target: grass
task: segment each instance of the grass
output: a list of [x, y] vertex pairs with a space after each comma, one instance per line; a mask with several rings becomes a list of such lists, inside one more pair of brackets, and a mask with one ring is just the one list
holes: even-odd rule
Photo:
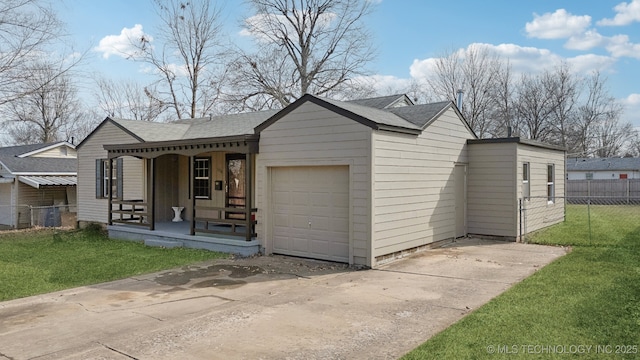
[[[612, 206], [591, 206], [592, 236], [589, 240], [587, 206], [567, 205], [567, 221], [540, 232], [531, 241], [543, 244], [572, 245], [572, 252], [548, 265], [406, 355], [402, 359], [492, 359], [525, 358], [564, 359], [578, 356], [582, 359], [634, 359], [640, 357], [640, 221], [640, 207]], [[553, 349], [565, 353], [550, 353]]]
[[227, 257], [229, 255], [209, 251], [180, 248], [170, 249], [148, 247], [140, 243], [108, 239], [104, 232], [93, 230], [38, 230], [28, 231], [0, 233], [0, 301], [8, 300], [80, 286], [115, 280], [211, 259]]

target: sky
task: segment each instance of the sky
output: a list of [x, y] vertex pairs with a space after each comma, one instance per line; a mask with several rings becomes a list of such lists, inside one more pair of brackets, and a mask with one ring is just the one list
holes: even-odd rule
[[[606, 77], [610, 94], [623, 104], [625, 110], [622, 120], [630, 122], [640, 129], [640, 0], [619, 1], [615, 0], [582, 1], [574, 0], [492, 0], [488, 1], [466, 0], [447, 1], [421, 0], [368, 0], [375, 3], [374, 12], [365, 20], [372, 33], [371, 41], [377, 49], [377, 57], [369, 64], [380, 90], [399, 89], [408, 84], [412, 78], [419, 79], [429, 72], [434, 60], [443, 53], [479, 45], [487, 47], [509, 60], [515, 73], [535, 73], [552, 68], [562, 61], [568, 62], [577, 73], [586, 74], [596, 69]], [[53, 5], [65, 23], [76, 50], [87, 50], [87, 56], [83, 67], [88, 79], [97, 74], [116, 80], [133, 80], [148, 81], [148, 69], [141, 63], [125, 59], [120, 54], [127, 52], [126, 36], [152, 35], [157, 25], [151, 0], [59, 0]], [[229, 41], [238, 44], [250, 44], [249, 39], [242, 32], [242, 18], [249, 13], [240, 0], [228, 0], [223, 3], [222, 19]], [[82, 89], [90, 92], [91, 82], [86, 81]]]

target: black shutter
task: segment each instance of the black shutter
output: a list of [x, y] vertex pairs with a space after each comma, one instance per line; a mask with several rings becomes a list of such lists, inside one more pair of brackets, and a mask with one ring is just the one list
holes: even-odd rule
[[117, 177], [116, 182], [117, 186], [115, 199], [116, 198], [122, 201], [123, 197], [123, 159], [121, 158], [117, 158], [116, 165], [116, 173]]
[[103, 194], [104, 194], [102, 186], [103, 184], [103, 163], [102, 159], [96, 159], [95, 161], [96, 167], [95, 171], [96, 181], [96, 198], [104, 198]]

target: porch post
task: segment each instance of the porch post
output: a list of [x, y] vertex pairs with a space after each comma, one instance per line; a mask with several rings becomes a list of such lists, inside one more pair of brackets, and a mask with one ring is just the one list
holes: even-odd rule
[[189, 192], [191, 203], [190, 205], [192, 210], [192, 214], [190, 224], [190, 235], [195, 235], [195, 226], [196, 212], [195, 205], [196, 207], [195, 194], [195, 187], [194, 166], [195, 156], [189, 156], [189, 165], [188, 167], [189, 171], [188, 177], [189, 175], [189, 184], [190, 182]]
[[[112, 211], [113, 189], [113, 183], [112, 185], [113, 179], [113, 159], [110, 157], [108, 157], [108, 172], [107, 176], [108, 180], [107, 179], [108, 193], [108, 225], [113, 225], [112, 216]], [[122, 176], [122, 174], [117, 174], [118, 176]]]
[[253, 230], [252, 211], [252, 172], [253, 168], [252, 161], [252, 155], [249, 151], [245, 155], [245, 167], [246, 165], [245, 174], [245, 222], [246, 220], [245, 229], [245, 237], [246, 241], [251, 241]]
[[149, 224], [149, 229], [153, 231], [155, 228], [155, 165], [155, 158], [147, 159], [147, 176], [148, 181], [147, 192], [147, 199], [148, 203], [147, 208], [147, 213]]

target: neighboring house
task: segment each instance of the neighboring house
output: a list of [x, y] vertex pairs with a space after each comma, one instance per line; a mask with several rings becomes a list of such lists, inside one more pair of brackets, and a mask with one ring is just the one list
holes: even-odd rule
[[17, 228], [32, 225], [34, 213], [29, 208], [56, 205], [73, 205], [69, 210], [75, 212], [76, 197], [77, 163], [75, 146], [67, 142], [59, 142], [55, 143], [4, 147], [0, 148], [0, 225], [7, 227]]
[[[507, 179], [515, 190], [505, 198], [483, 199], [472, 197], [475, 189], [467, 186], [473, 173], [473, 162], [487, 160], [471, 153], [472, 146], [479, 151], [493, 144], [467, 144], [475, 135], [452, 101], [415, 106], [405, 94], [346, 102], [330, 100], [307, 94], [280, 111], [267, 111], [179, 121], [171, 123], [155, 123], [107, 118], [78, 146], [78, 219], [80, 227], [89, 222], [108, 223], [109, 236], [142, 241], [153, 245], [199, 247], [246, 254], [274, 253], [330, 260], [374, 267], [391, 258], [474, 232], [484, 235], [515, 237], [516, 233], [491, 230], [492, 219], [483, 218], [476, 210], [483, 206], [489, 208], [517, 197], [518, 169], [514, 164]], [[531, 146], [531, 157], [538, 157], [559, 170], [553, 175], [555, 192], [564, 188], [564, 152]], [[516, 158], [519, 146], [505, 147], [501, 156]], [[532, 185], [531, 192], [546, 195], [546, 180], [542, 189]]]
[[567, 158], [567, 180], [606, 180], [629, 179], [640, 179], [640, 158]]

